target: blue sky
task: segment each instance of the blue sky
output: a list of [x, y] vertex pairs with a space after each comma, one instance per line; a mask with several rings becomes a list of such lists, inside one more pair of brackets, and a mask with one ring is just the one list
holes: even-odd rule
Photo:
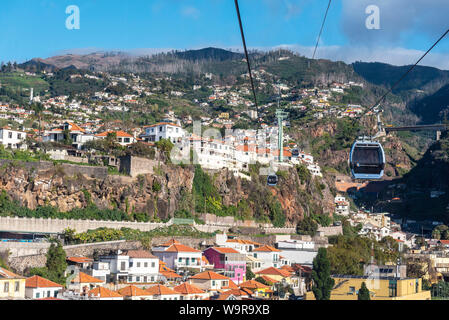
[[[118, 50], [138, 53], [169, 49], [192, 49], [213, 46], [224, 48], [242, 48], [233, 0], [134, 0], [130, 1], [108, 0], [2, 0], [0, 15], [0, 60], [21, 62], [37, 57], [45, 58], [66, 52], [87, 52], [103, 50]], [[318, 52], [316, 57], [351, 62], [356, 60], [389, 62], [395, 64], [406, 64], [414, 62], [449, 26], [449, 7], [446, 0], [333, 0]], [[239, 0], [248, 46], [265, 50], [282, 45], [307, 56], [311, 56], [321, 24], [328, 0]], [[440, 44], [421, 64], [449, 69], [449, 35]], [[365, 26], [365, 8], [372, 3], [380, 8], [380, 30], [367, 30]], [[68, 5], [77, 5], [80, 10], [80, 30], [68, 30], [64, 24], [68, 16], [65, 12]]]

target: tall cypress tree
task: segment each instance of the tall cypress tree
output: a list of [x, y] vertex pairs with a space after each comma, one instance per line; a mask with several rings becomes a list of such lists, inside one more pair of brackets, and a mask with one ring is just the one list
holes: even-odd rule
[[365, 282], [363, 282], [360, 289], [359, 288], [358, 295], [358, 300], [370, 300], [370, 293], [367, 287], [366, 286]]
[[327, 250], [324, 248], [319, 248], [317, 256], [314, 258], [313, 263], [312, 277], [314, 284], [312, 290], [315, 296], [316, 300], [330, 300], [330, 294], [335, 282], [331, 277], [330, 270], [330, 262], [327, 257]]

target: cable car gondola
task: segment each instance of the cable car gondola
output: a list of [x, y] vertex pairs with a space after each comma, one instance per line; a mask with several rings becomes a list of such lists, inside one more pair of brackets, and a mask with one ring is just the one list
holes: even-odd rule
[[354, 179], [373, 180], [377, 180], [383, 177], [385, 165], [385, 154], [382, 145], [378, 142], [366, 137], [358, 139], [353, 145], [351, 149], [349, 162], [350, 162], [351, 173]]
[[276, 186], [279, 180], [277, 175], [269, 175], [267, 179], [267, 182], [268, 186]]

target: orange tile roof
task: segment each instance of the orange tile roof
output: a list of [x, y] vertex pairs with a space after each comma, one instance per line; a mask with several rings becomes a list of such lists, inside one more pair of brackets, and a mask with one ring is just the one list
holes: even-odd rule
[[235, 283], [234, 281], [230, 280], [229, 279], [229, 283], [228, 286], [222, 287], [222, 289], [238, 289], [238, 287]]
[[293, 273], [296, 271], [290, 266], [288, 265], [284, 265], [280, 268], [288, 272]]
[[71, 131], [77, 131], [84, 132], [86, 131], [79, 126], [74, 123], [70, 122], [67, 123], [72, 127], [70, 130]]
[[169, 252], [201, 252], [201, 251], [187, 246], [182, 244], [174, 244], [169, 247], [169, 248], [164, 251]]
[[149, 128], [158, 126], [163, 125], [169, 125], [177, 127], [182, 127], [174, 123], [164, 122], [159, 122], [161, 123], [157, 123], [153, 125], [144, 126], [143, 128]]
[[89, 275], [82, 272], [80, 272], [78, 276], [70, 282], [74, 283], [76, 282], [83, 283], [103, 283], [104, 281], [93, 277]]
[[265, 275], [261, 275], [260, 277], [267, 282], [273, 284], [279, 282], [279, 281], [274, 279], [270, 277]]
[[57, 283], [51, 281], [47, 279], [41, 277], [37, 275], [31, 277], [26, 279], [26, 282], [25, 287], [28, 288], [50, 288], [57, 287], [62, 288], [63, 286]]
[[280, 269], [278, 269], [273, 267], [269, 267], [269, 268], [256, 272], [256, 274], [265, 275], [278, 275], [284, 277], [289, 277], [291, 276], [290, 272]]
[[253, 295], [253, 292], [250, 290], [245, 288], [241, 289], [237, 288], [238, 289], [232, 289], [222, 293], [222, 295], [231, 295], [231, 294], [235, 296], [249, 296]]
[[257, 281], [253, 280], [249, 280], [249, 281], [244, 282], [240, 284], [239, 285], [240, 288], [259, 289], [263, 289], [268, 288], [270, 287], [266, 285]]
[[254, 252], [281, 252], [281, 250], [280, 250], [268, 245], [263, 245], [265, 246], [262, 246], [258, 248], [254, 249]]
[[200, 273], [190, 277], [190, 279], [194, 279], [213, 280], [230, 280], [230, 278], [212, 271], [206, 271], [201, 273]]
[[84, 263], [93, 262], [94, 260], [90, 258], [86, 257], [67, 257], [67, 259], [65, 260], [71, 261], [77, 263]]
[[174, 292], [175, 291], [182, 294], [201, 294], [206, 292], [196, 286], [188, 283], [186, 282], [174, 288]]
[[123, 297], [122, 295], [116, 292], [103, 287], [96, 287], [88, 292], [89, 295], [91, 295], [102, 298], [108, 298]]
[[230, 239], [225, 242], [228, 242], [232, 243], [249, 244], [256, 245], [260, 245], [262, 244], [249, 240], [234, 239]]
[[181, 276], [176, 273], [172, 271], [161, 271], [163, 272], [158, 272], [166, 278], [168, 279], [181, 278], [183, 277]]
[[117, 291], [120, 295], [128, 297], [137, 296], [146, 296], [151, 295], [145, 290], [144, 290], [132, 285], [131, 285]]
[[206, 257], [204, 256], [202, 256], [202, 260], [205, 265], [210, 265], [210, 263]]
[[179, 294], [179, 293], [163, 285], [159, 285], [161, 284], [154, 286], [147, 289], [145, 291], [151, 295], [168, 295]]
[[123, 131], [105, 131], [105, 132], [98, 134], [95, 135], [98, 137], [107, 137], [108, 133], [116, 133], [116, 136], [119, 137], [127, 137], [132, 138], [133, 136]]
[[148, 251], [144, 250], [128, 250], [121, 255], [125, 255], [128, 256], [131, 258], [144, 258], [159, 259], [153, 255]]
[[5, 268], [0, 267], [0, 278], [20, 279], [24, 278], [10, 271], [5, 269]]
[[220, 253], [239, 253], [238, 251], [232, 248], [222, 247], [212, 247], [212, 249], [213, 249]]

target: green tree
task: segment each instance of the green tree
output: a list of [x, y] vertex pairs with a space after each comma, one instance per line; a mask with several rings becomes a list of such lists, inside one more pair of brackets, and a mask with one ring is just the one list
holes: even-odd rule
[[330, 294], [335, 282], [331, 277], [330, 270], [330, 263], [327, 257], [327, 250], [324, 248], [319, 248], [317, 256], [314, 258], [313, 263], [312, 277], [314, 284], [312, 290], [315, 296], [316, 300], [330, 300]]
[[64, 250], [60, 241], [53, 241], [47, 253], [47, 258], [46, 267], [48, 271], [49, 280], [62, 284], [64, 284], [65, 280], [64, 273], [67, 267], [66, 257], [66, 253]]
[[255, 278], [255, 274], [254, 274], [249, 266], [248, 266], [246, 270], [246, 280], [251, 280]]
[[366, 286], [365, 282], [363, 282], [360, 289], [359, 288], [358, 295], [358, 300], [370, 300], [370, 292]]
[[297, 233], [303, 235], [307, 235], [314, 236], [316, 233], [318, 229], [318, 225], [316, 221], [311, 217], [307, 216], [302, 219], [304, 220], [299, 221], [296, 228]]
[[163, 161], [169, 162], [170, 158], [170, 154], [174, 146], [174, 145], [170, 140], [166, 139], [160, 139], [159, 141], [155, 143], [155, 144], [157, 148], [160, 152], [163, 158]]

